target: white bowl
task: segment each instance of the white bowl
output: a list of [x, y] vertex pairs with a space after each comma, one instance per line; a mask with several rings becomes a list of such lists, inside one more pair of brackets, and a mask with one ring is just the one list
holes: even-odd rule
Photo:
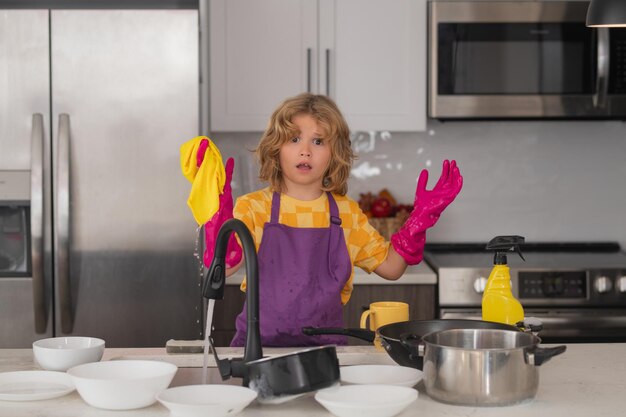
[[345, 366], [340, 368], [341, 377], [340, 381], [345, 384], [372, 384], [393, 385], [409, 387], [415, 386], [422, 378], [423, 372], [414, 368], [395, 365], [357, 365], [353, 366]]
[[163, 390], [168, 387], [177, 370], [177, 366], [166, 362], [143, 360], [120, 360], [116, 361], [108, 361], [85, 364], [71, 368], [67, 372], [72, 378], [78, 392], [85, 402], [94, 407], [113, 410], [126, 410], [146, 407], [156, 402], [156, 395]]
[[179, 417], [218, 417], [234, 415], [239, 413], [257, 397], [257, 393], [249, 388], [239, 386], [227, 385], [209, 384], [207, 385], [196, 385], [182, 386], [166, 389], [157, 395], [157, 400], [170, 410], [172, 416]]
[[418, 398], [418, 392], [414, 389], [400, 386], [382, 385], [350, 385], [324, 389], [317, 392], [314, 398], [333, 414], [340, 417], [391, 417], [400, 413]]
[[81, 364], [100, 361], [102, 357], [105, 347], [105, 342], [101, 339], [89, 337], [58, 337], [43, 339], [34, 342], [32, 346], [35, 359], [41, 368], [52, 371], [65, 371], [70, 368]]

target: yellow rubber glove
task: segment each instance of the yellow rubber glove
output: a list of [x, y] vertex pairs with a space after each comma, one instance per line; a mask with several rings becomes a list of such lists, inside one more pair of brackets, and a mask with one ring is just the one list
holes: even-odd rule
[[[198, 136], [183, 144], [180, 149], [181, 169], [183, 174], [192, 184], [190, 193], [187, 202], [198, 225], [203, 225], [212, 218], [219, 208], [219, 197], [223, 190], [226, 177], [221, 154], [219, 150], [207, 136]], [[198, 152], [206, 149], [203, 159], [198, 157]], [[202, 145], [203, 141], [208, 141], [208, 146]], [[199, 160], [203, 160], [202, 164], [198, 164]]]

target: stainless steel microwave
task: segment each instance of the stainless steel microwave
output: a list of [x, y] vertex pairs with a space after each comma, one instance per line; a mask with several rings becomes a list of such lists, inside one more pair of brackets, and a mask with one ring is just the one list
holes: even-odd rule
[[479, 118], [485, 119], [544, 118], [607, 118], [626, 119], [626, 28], [587, 28], [585, 24], [588, 2], [574, 1], [552, 1], [548, 2], [528, 1], [503, 2], [493, 1], [468, 1], [464, 2], [430, 2], [429, 7], [429, 117], [444, 119], [458, 119]]

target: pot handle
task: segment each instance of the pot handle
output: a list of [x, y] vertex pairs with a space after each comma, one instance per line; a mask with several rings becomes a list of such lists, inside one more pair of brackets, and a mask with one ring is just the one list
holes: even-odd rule
[[548, 361], [553, 357], [561, 354], [566, 351], [566, 346], [564, 345], [548, 348], [535, 347], [527, 349], [524, 353], [525, 361], [527, 364], [535, 366], [540, 366]]
[[409, 352], [409, 359], [413, 360], [424, 356], [424, 351], [425, 347], [420, 336], [410, 333], [404, 333], [400, 335], [400, 342], [403, 347]]
[[543, 322], [537, 318], [533, 317], [528, 317], [523, 320], [516, 323], [515, 325], [520, 331], [536, 335], [543, 330]]
[[223, 381], [227, 380], [231, 377], [232, 373], [231, 362], [227, 359], [220, 359], [217, 354], [212, 337], [208, 335], [208, 340], [216, 362], [216, 364], [220, 373], [221, 377]]
[[311, 336], [318, 335], [343, 335], [355, 337], [369, 342], [373, 342], [375, 338], [375, 332], [366, 329], [354, 328], [330, 328], [308, 327], [304, 327], [301, 329], [303, 334]]

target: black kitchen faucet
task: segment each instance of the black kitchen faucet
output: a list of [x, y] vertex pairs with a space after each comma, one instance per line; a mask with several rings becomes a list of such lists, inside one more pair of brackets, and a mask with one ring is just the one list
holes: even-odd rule
[[[203, 290], [204, 297], [215, 300], [224, 298], [225, 272], [225, 258], [228, 242], [231, 232], [235, 232], [239, 237], [242, 243], [245, 260], [247, 287], [247, 329], [245, 349], [243, 358], [235, 358], [227, 360], [221, 360], [216, 357], [217, 365], [223, 379], [231, 376], [244, 378], [244, 385], [247, 385], [246, 363], [263, 358], [260, 334], [259, 321], [259, 290], [257, 257], [253, 239], [248, 229], [243, 222], [237, 219], [230, 219], [223, 224], [218, 233], [213, 260], [205, 278]], [[216, 349], [212, 346], [214, 354]]]

